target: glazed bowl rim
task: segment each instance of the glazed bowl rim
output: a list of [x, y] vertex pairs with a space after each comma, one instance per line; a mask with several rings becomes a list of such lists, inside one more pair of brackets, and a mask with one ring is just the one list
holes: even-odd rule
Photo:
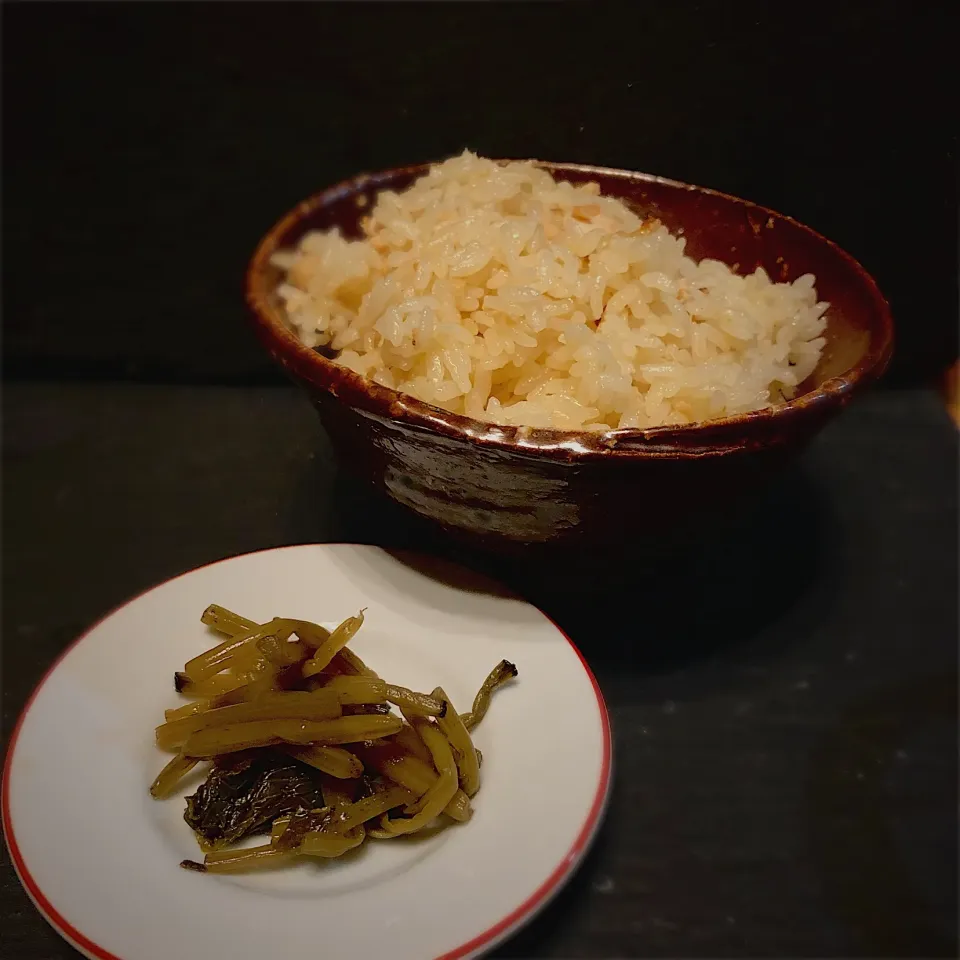
[[865, 268], [837, 244], [793, 218], [766, 207], [720, 191], [648, 173], [592, 165], [531, 160], [542, 170], [657, 184], [719, 198], [757, 216], [787, 222], [827, 248], [856, 274], [872, 304], [878, 323], [871, 326], [871, 346], [855, 366], [791, 400], [769, 408], [689, 424], [596, 431], [503, 426], [453, 413], [393, 389], [378, 385], [303, 344], [286, 322], [281, 309], [271, 302], [266, 276], [270, 258], [288, 233], [317, 210], [344, 197], [361, 196], [399, 180], [424, 175], [434, 164], [422, 163], [357, 175], [309, 196], [277, 220], [259, 242], [246, 269], [243, 292], [254, 321], [256, 333], [275, 359], [290, 373], [350, 404], [363, 415], [473, 443], [483, 448], [517, 455], [557, 457], [566, 460], [605, 458], [683, 458], [719, 455], [774, 442], [765, 427], [797, 425], [846, 404], [854, 393], [879, 377], [889, 364], [893, 350], [893, 322], [888, 303]]

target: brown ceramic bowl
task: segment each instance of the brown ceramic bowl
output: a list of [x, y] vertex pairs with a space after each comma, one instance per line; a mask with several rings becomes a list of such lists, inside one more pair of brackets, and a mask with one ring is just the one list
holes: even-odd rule
[[404, 188], [427, 169], [419, 166], [360, 176], [309, 198], [280, 220], [261, 241], [246, 272], [246, 296], [260, 340], [292, 379], [307, 390], [343, 463], [359, 477], [419, 514], [487, 549], [572, 547], [579, 554], [623, 547], [657, 550], [660, 543], [703, 533], [705, 519], [726, 514], [791, 457], [863, 388], [883, 372], [892, 355], [893, 329], [887, 303], [866, 271], [839, 247], [792, 219], [732, 196], [646, 174], [569, 164], [540, 163], [555, 177], [577, 183], [596, 180], [604, 194], [620, 197], [640, 213], [652, 215], [685, 236], [690, 256], [723, 260], [745, 274], [762, 265], [774, 280], [792, 280], [808, 272], [815, 274], [819, 298], [829, 302], [827, 340], [819, 366], [794, 401], [765, 410], [698, 424], [594, 433], [500, 427], [450, 413], [368, 381], [302, 344], [288, 327], [274, 291], [279, 273], [268, 261], [275, 250], [294, 245], [307, 230], [339, 227], [346, 236], [360, 236], [359, 221], [380, 190]]

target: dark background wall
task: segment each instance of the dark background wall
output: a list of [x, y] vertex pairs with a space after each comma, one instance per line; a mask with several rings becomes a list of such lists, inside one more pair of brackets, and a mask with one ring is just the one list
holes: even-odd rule
[[895, 308], [900, 348], [889, 384], [923, 381], [947, 365], [957, 351], [956, 97], [950, 90], [957, 21], [954, 4], [864, 3], [624, 2], [619, 6], [596, 2], [377, 4], [275, 3], [4, 3], [3, 8], [3, 138], [4, 370], [7, 377], [68, 376], [223, 382], [278, 381], [245, 327], [240, 288], [243, 267], [262, 231], [305, 195], [359, 171], [443, 157], [468, 147], [487, 155], [569, 160], [645, 170], [730, 191], [793, 215], [841, 243], [873, 272]]

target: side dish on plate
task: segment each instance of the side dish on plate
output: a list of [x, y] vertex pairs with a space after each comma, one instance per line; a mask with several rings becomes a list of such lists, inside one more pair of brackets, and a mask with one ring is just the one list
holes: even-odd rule
[[[384, 681], [347, 646], [364, 622], [363, 610], [330, 631], [313, 622], [282, 617], [260, 624], [213, 604], [202, 614], [201, 621], [227, 638], [191, 660], [174, 677], [175, 688], [190, 701], [165, 713], [165, 722], [156, 728], [156, 745], [175, 754], [150, 787], [155, 799], [168, 798], [200, 761], [211, 765], [203, 784], [186, 801], [185, 817], [205, 854], [203, 862], [183, 861], [184, 867], [205, 872], [235, 872], [305, 856], [334, 859], [361, 845], [367, 838], [392, 839], [433, 827], [440, 816], [463, 823], [472, 817], [471, 799], [479, 792], [481, 756], [469, 733], [484, 718], [495, 689], [518, 674], [515, 666], [504, 659], [490, 672], [467, 712], [458, 712], [441, 686], [426, 694]], [[261, 832], [270, 837], [259, 846], [234, 848], [230, 845]]]
[[686, 254], [682, 230], [672, 234], [656, 217], [640, 215], [620, 198], [602, 195], [597, 183], [570, 184], [531, 162], [498, 162], [466, 153], [436, 165], [403, 191], [381, 191], [369, 216], [362, 218], [363, 239], [347, 240], [338, 230], [306, 232], [294, 247], [275, 252], [270, 261], [284, 273], [276, 291], [299, 338], [360, 375], [454, 413], [507, 426], [597, 431], [687, 424], [761, 409], [791, 399], [819, 362], [825, 341], [827, 303], [819, 302], [812, 273], [788, 282], [773, 282], [761, 266], [742, 277], [734, 265], [707, 258], [696, 261]]
[[[612, 777], [612, 740], [603, 696], [585, 661], [561, 630], [533, 606], [438, 558], [351, 544], [308, 544], [269, 549], [217, 561], [162, 583], [109, 614], [76, 641], [43, 679], [10, 735], [0, 793], [4, 839], [18, 876], [46, 921], [84, 955], [139, 960], [186, 960], [388, 956], [393, 960], [485, 956], [544, 905], [569, 880], [596, 836], [606, 809]], [[202, 618], [221, 632], [216, 637], [197, 619], [212, 598], [258, 621], [210, 607]], [[418, 815], [445, 802], [447, 811], [411, 834]], [[485, 758], [474, 765], [452, 708]], [[146, 788], [167, 760], [179, 760], [154, 786], [155, 801]], [[360, 618], [338, 621], [366, 609], [360, 633], [338, 650]], [[504, 659], [520, 663], [523, 684], [510, 689], [515, 671]], [[204, 861], [200, 875], [180, 868], [182, 860]], [[205, 756], [179, 780], [176, 767], [196, 760], [192, 752]], [[161, 723], [166, 756], [157, 748], [152, 730]], [[118, 664], [135, 681], [118, 683]]]

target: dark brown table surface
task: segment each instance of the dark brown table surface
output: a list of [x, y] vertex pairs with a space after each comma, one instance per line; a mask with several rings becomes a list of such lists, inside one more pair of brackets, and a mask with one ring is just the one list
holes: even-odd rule
[[[875, 393], [845, 412], [732, 534], [698, 546], [662, 580], [627, 575], [628, 588], [558, 592], [520, 568], [497, 570], [559, 620], [588, 656], [608, 700], [614, 729], [616, 782], [606, 825], [581, 871], [550, 909], [496, 955], [515, 957], [730, 957], [956, 956], [957, 433], [935, 392], [906, 390]], [[314, 541], [370, 542], [452, 553], [442, 539], [338, 473], [313, 413], [299, 394], [290, 389], [38, 384], [8, 385], [4, 392], [3, 717], [5, 735], [44, 669], [75, 636], [109, 609], [161, 580], [217, 558], [274, 545]], [[19, 960], [65, 960], [76, 955], [33, 910], [5, 858], [0, 869], [0, 954]]]

